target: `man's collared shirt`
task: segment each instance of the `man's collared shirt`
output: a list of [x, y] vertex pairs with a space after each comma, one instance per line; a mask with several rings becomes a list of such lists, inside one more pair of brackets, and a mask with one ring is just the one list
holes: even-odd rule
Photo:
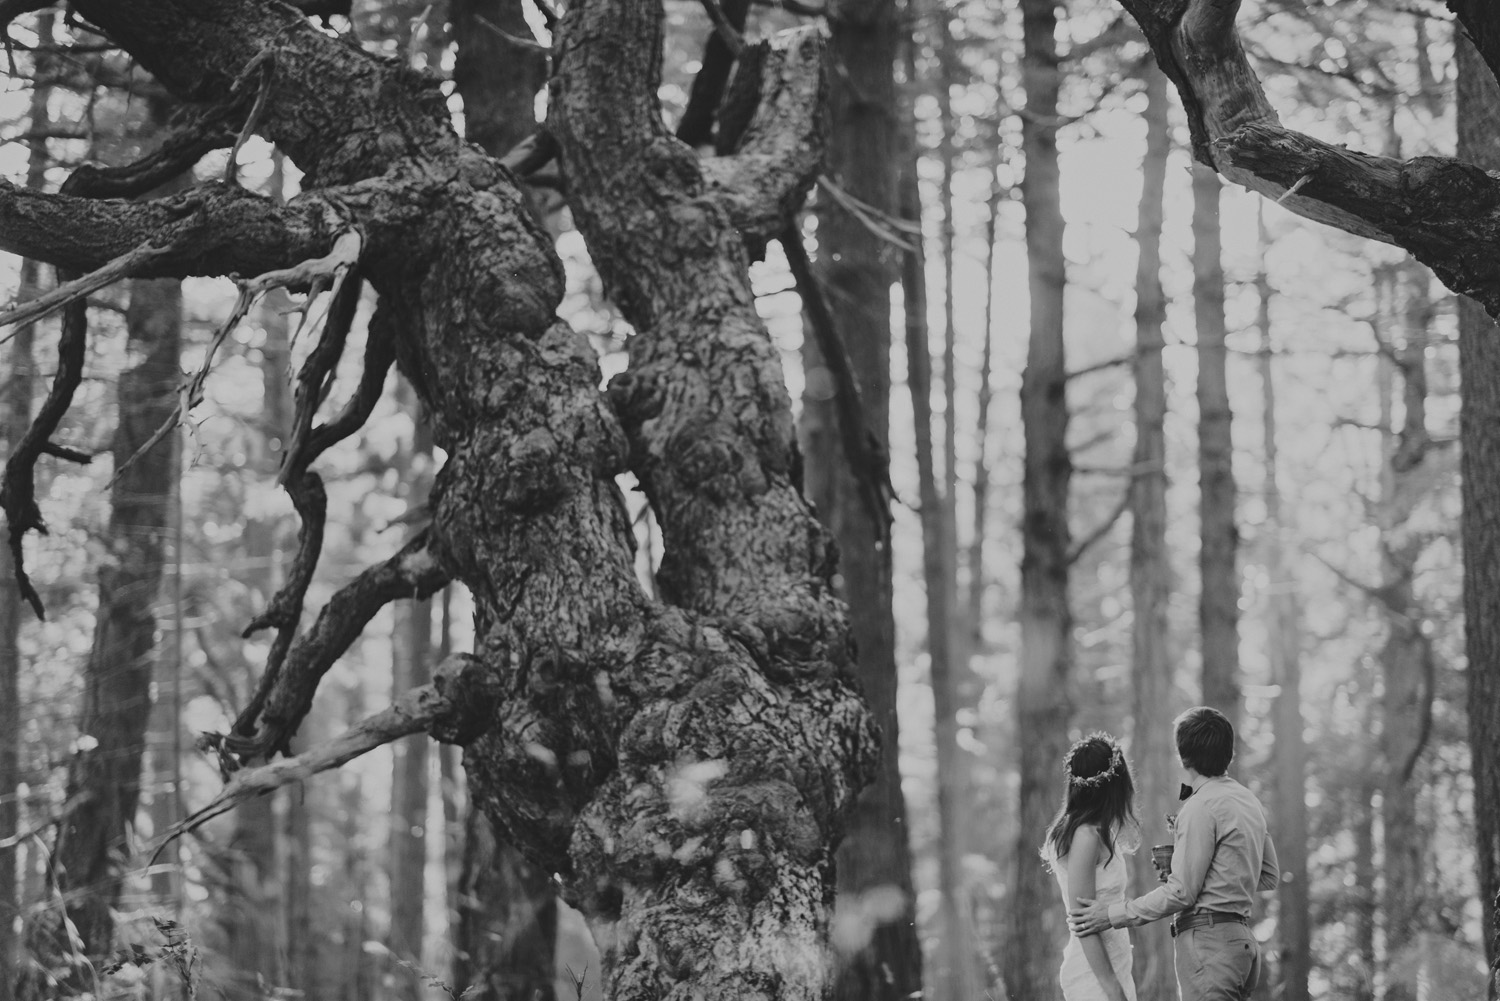
[[1226, 912], [1250, 918], [1256, 891], [1271, 890], [1279, 884], [1279, 865], [1261, 804], [1246, 787], [1225, 775], [1206, 779], [1181, 806], [1176, 821], [1171, 872], [1166, 883], [1139, 897], [1111, 905], [1108, 912], [1111, 927], [1136, 926], [1188, 909]]

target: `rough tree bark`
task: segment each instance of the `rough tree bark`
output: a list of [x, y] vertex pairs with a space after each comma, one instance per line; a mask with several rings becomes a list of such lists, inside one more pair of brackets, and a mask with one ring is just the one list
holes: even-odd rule
[[[818, 389], [804, 395], [802, 432], [807, 459], [806, 490], [839, 545], [842, 595], [850, 607], [851, 631], [857, 648], [859, 685], [883, 734], [879, 773], [855, 804], [837, 859], [838, 894], [835, 945], [841, 952], [833, 997], [846, 1001], [898, 1001], [922, 989], [922, 963], [916, 925], [906, 807], [900, 777], [891, 553], [887, 525], [869, 503], [863, 477], [852, 468], [841, 445], [837, 384], [812, 337], [803, 344], [808, 385]], [[827, 173], [849, 196], [892, 216], [897, 214], [898, 134], [894, 70], [900, 29], [894, 0], [842, 0], [829, 7], [829, 142]], [[843, 206], [827, 199], [818, 205], [818, 254], [813, 268], [819, 284], [834, 305], [832, 316], [858, 385], [866, 429], [887, 449], [890, 393], [890, 294], [897, 248]]]
[[1269, 243], [1262, 214], [1258, 216], [1260, 258], [1256, 281], [1258, 297], [1259, 365], [1262, 387], [1263, 458], [1265, 473], [1263, 491], [1266, 514], [1264, 556], [1269, 586], [1269, 621], [1271, 680], [1278, 690], [1273, 701], [1274, 739], [1274, 831], [1283, 878], [1278, 888], [1277, 935], [1281, 997], [1288, 1001], [1308, 1001], [1311, 939], [1307, 855], [1308, 825], [1305, 791], [1307, 753], [1304, 736], [1305, 722], [1302, 711], [1300, 658], [1301, 634], [1297, 582], [1287, 558], [1288, 520], [1283, 513], [1277, 476], [1278, 436], [1271, 312], [1273, 293], [1266, 267], [1266, 253]]
[[1204, 703], [1224, 712], [1239, 732], [1241, 703], [1238, 642], [1238, 534], [1235, 518], [1236, 488], [1232, 465], [1231, 409], [1228, 397], [1226, 331], [1219, 212], [1221, 182], [1212, 171], [1198, 165], [1193, 171], [1194, 314], [1197, 333], [1201, 544], [1199, 562], [1201, 577], [1199, 615], [1202, 638], [1202, 696]]
[[[530, 865], [515, 845], [496, 834], [491, 824], [470, 805], [461, 827], [464, 845], [451, 864], [458, 865], [457, 928], [454, 963], [454, 984], [479, 987], [475, 1001], [549, 1001], [553, 998], [557, 912], [556, 892], [548, 873]], [[542, 51], [515, 46], [494, 29], [519, 38], [531, 37], [521, 0], [451, 0], [450, 17], [455, 43], [454, 84], [464, 103], [465, 137], [494, 157], [502, 156], [536, 131], [535, 101], [546, 81], [547, 61]], [[443, 748], [445, 762], [452, 757], [450, 748]]]
[[1054, 0], [1023, 0], [1023, 82], [1027, 100], [1023, 126], [1024, 177], [1021, 197], [1025, 208], [1030, 302], [1030, 340], [1020, 396], [1025, 446], [1020, 674], [1016, 701], [1020, 780], [1020, 803], [1009, 943], [1005, 968], [1006, 987], [1015, 998], [1041, 998], [1055, 995], [1061, 946], [1067, 936], [1052, 877], [1039, 865], [1037, 853], [1061, 788], [1058, 769], [1068, 745], [1072, 708], [1072, 625], [1068, 591], [1071, 536], [1068, 520], [1068, 496], [1072, 465], [1066, 442], [1068, 425], [1063, 310], [1066, 276], [1056, 139], [1060, 74], [1056, 42], [1057, 10]]
[[[622, 691], [645, 699], [641, 717], [622, 731], [616, 767], [577, 825], [573, 856], [597, 938], [617, 913], [604, 949], [612, 961], [607, 983], [616, 995], [816, 998], [826, 988], [822, 945], [833, 829], [874, 762], [868, 719], [844, 680], [850, 652], [843, 610], [829, 589], [834, 560], [827, 538], [796, 489], [796, 446], [778, 358], [753, 307], [744, 239], [778, 233], [811, 179], [817, 122], [817, 35], [803, 32], [760, 57], [760, 105], [732, 158], [703, 160], [665, 134], [656, 106], [661, 10], [657, 3], [594, 3], [572, 6], [562, 21], [551, 104], [573, 211], [608, 293], [638, 332], [630, 343], [631, 369], [610, 386], [635, 471], [663, 529], [664, 554], [657, 582], [668, 608], [651, 617], [666, 631], [648, 655], [659, 669]], [[484, 801], [486, 773], [469, 768]], [[684, 659], [683, 640], [703, 653]]]
[[[805, 31], [762, 54], [754, 114], [735, 155], [704, 160], [665, 133], [657, 105], [662, 8], [643, 1], [573, 3], [557, 26], [551, 108], [573, 209], [608, 293], [634, 327], [630, 370], [601, 395], [589, 346], [553, 314], [562, 290], [562, 268], [504, 168], [454, 136], [435, 80], [325, 36], [289, 7], [230, 0], [79, 0], [73, 7], [182, 98], [223, 102], [241, 76], [263, 95], [254, 127], [302, 167], [308, 193], [282, 209], [231, 189], [192, 193], [186, 223], [168, 206], [34, 198], [0, 186], [0, 227], [6, 247], [95, 266], [154, 237], [161, 242], [124, 260], [127, 269], [249, 272], [309, 259], [301, 275], [350, 261], [380, 295], [370, 340], [390, 348], [430, 414], [448, 461], [436, 480], [430, 531], [344, 588], [294, 645], [303, 592], [285, 588], [269, 614], [282, 655], [225, 746], [247, 757], [285, 748], [323, 672], [380, 603], [463, 579], [490, 624], [471, 655], [456, 656], [415, 711], [442, 737], [463, 743], [473, 799], [537, 862], [562, 875], [602, 945], [606, 994], [615, 998], [815, 999], [824, 993], [832, 853], [845, 813], [876, 763], [874, 729], [848, 678], [852, 656], [843, 605], [832, 595], [833, 548], [798, 491], [794, 430], [777, 354], [753, 308], [744, 238], [778, 232], [816, 171], [821, 40]], [[663, 525], [662, 604], [646, 599], [632, 573], [630, 529], [613, 478], [629, 462]], [[351, 421], [310, 428], [316, 392], [307, 392], [285, 478], [303, 500], [302, 570], [315, 558], [322, 517], [309, 464]], [[314, 360], [328, 365], [339, 329], [328, 326]], [[246, 222], [231, 233], [214, 225], [227, 214]], [[313, 367], [303, 385], [315, 390], [328, 374]], [[100, 223], [92, 240], [77, 239], [86, 221]]]
[[[1132, 526], [1129, 575], [1132, 600], [1132, 753], [1138, 792], [1137, 809], [1148, 843], [1163, 843], [1169, 839], [1164, 816], [1174, 809], [1175, 748], [1171, 736], [1173, 665], [1168, 621], [1171, 575], [1167, 545], [1167, 479], [1165, 427], [1167, 388], [1163, 357], [1166, 302], [1161, 280], [1161, 247], [1167, 162], [1171, 144], [1167, 80], [1154, 63], [1143, 72], [1146, 98], [1146, 143], [1136, 239], [1139, 253], [1135, 281], [1136, 351], [1134, 365], [1136, 438], [1132, 461], [1131, 499]], [[1135, 930], [1137, 990], [1145, 997], [1167, 996], [1176, 988], [1169, 931], [1157, 922]], [[1158, 883], [1143, 853], [1135, 866], [1135, 892], [1144, 893]]]
[[[1500, 501], [1500, 442], [1492, 431], [1500, 417], [1500, 331], [1470, 300], [1459, 299], [1460, 320], [1462, 533], [1464, 556], [1464, 601], [1467, 662], [1467, 710], [1475, 791], [1474, 808], [1485, 951], [1490, 970], [1488, 999], [1500, 998], [1500, 926], [1495, 915], [1500, 906]], [[1486, 169], [1500, 170], [1500, 88], [1467, 39], [1456, 38], [1458, 74], [1457, 99], [1458, 153]], [[1500, 47], [1500, 28], [1491, 27], [1488, 39], [1493, 48], [1484, 52], [1490, 71], [1498, 64], [1493, 50]]]

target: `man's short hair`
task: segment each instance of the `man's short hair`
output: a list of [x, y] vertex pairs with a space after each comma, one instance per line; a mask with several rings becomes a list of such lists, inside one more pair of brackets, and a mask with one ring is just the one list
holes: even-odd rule
[[1198, 706], [1183, 712], [1174, 722], [1176, 742], [1179, 756], [1185, 766], [1206, 777], [1224, 775], [1233, 759], [1235, 740], [1233, 726], [1224, 714], [1210, 707]]

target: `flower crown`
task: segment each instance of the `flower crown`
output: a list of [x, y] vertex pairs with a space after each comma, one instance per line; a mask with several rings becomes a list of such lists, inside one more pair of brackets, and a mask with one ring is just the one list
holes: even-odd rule
[[[1102, 732], [1094, 732], [1073, 744], [1064, 759], [1064, 768], [1070, 785], [1088, 788], [1101, 786], [1117, 775], [1122, 767], [1124, 759], [1122, 750], [1118, 742], [1109, 734]], [[1111, 748], [1111, 755], [1107, 767], [1094, 775], [1083, 777], [1073, 774], [1072, 764], [1076, 754], [1084, 747], [1096, 741], [1102, 741]]]

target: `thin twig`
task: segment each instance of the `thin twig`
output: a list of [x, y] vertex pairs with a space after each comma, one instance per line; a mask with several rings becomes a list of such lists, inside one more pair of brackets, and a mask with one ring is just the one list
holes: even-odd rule
[[440, 692], [434, 683], [408, 690], [389, 707], [360, 721], [336, 737], [294, 757], [281, 759], [254, 768], [237, 771], [224, 790], [212, 801], [171, 828], [149, 846], [152, 864], [172, 841], [244, 802], [319, 773], [336, 768], [376, 748], [408, 735], [425, 731], [434, 723], [461, 709]]
[[1105, 521], [1072, 547], [1066, 557], [1067, 564], [1076, 563], [1091, 547], [1106, 536], [1129, 508], [1132, 488], [1128, 485], [1122, 492], [1120, 500]]
[[891, 522], [890, 503], [895, 493], [889, 477], [889, 457], [884, 445], [874, 432], [867, 418], [858, 381], [821, 287], [817, 279], [795, 226], [788, 224], [779, 237], [821, 355], [836, 384], [835, 400], [838, 427], [848, 469], [858, 483], [879, 542], [888, 539]]
[[260, 80], [254, 102], [244, 124], [238, 133], [231, 149], [225, 169], [224, 184], [231, 186], [238, 185], [237, 172], [238, 157], [244, 145], [257, 128], [267, 102], [274, 74], [274, 50], [266, 49], [252, 58], [232, 87], [232, 91], [239, 91], [251, 73], [259, 70]]
[[474, 20], [509, 44], [524, 50], [539, 52], [549, 57], [553, 54], [551, 47], [531, 38], [526, 38], [509, 33], [483, 16], [476, 15]]
[[85, 790], [72, 797], [55, 813], [25, 830], [10, 837], [0, 840], [0, 851], [12, 848], [28, 838], [35, 836], [53, 826], [58, 825], [80, 809], [94, 801], [97, 797], [96, 792]]
[[737, 57], [744, 49], [746, 44], [742, 34], [730, 20], [717, 0], [700, 0], [712, 23], [716, 32], [726, 45], [732, 55]]
[[828, 176], [820, 174], [817, 179], [818, 187], [865, 226], [869, 231], [880, 239], [908, 252], [915, 250], [913, 242], [896, 234], [902, 234], [920, 240], [922, 233], [920, 222], [902, 219], [867, 203], [850, 194]]
[[[115, 258], [94, 271], [63, 283], [48, 292], [0, 314], [0, 326], [18, 325], [39, 320], [76, 299], [81, 299], [121, 279], [129, 277], [153, 262], [174, 253], [179, 247], [175, 241], [165, 246], [146, 243]], [[0, 337], [0, 345], [14, 337], [13, 333]]]
[[1065, 379], [1070, 380], [1101, 371], [1132, 363], [1136, 354], [1132, 353], [1099, 361], [1065, 374]]
[[248, 312], [256, 296], [246, 287], [241, 287], [236, 303], [226, 321], [217, 329], [200, 366], [193, 377], [179, 387], [178, 404], [167, 418], [137, 450], [116, 469], [105, 489], [111, 489], [124, 473], [165, 439], [202, 400], [204, 384], [211, 370], [217, 353], [231, 332]]

